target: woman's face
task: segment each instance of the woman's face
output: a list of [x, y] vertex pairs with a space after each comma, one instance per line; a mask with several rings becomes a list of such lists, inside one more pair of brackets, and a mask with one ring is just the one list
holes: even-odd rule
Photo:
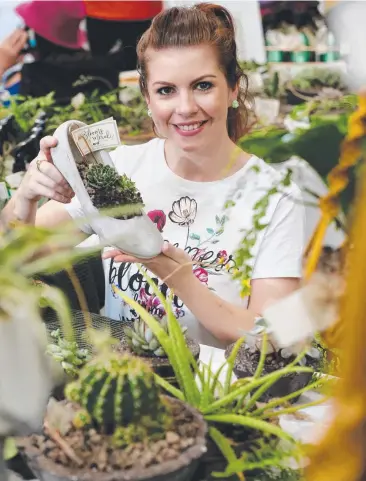
[[152, 113], [152, 117], [159, 135], [171, 141], [181, 149], [188, 152], [203, 150], [227, 138], [227, 121], [228, 109], [232, 102], [237, 96], [237, 91], [229, 88], [224, 73], [220, 69], [214, 48], [206, 45], [200, 45], [191, 47], [169, 48], [158, 51], [154, 50], [147, 50], [147, 69], [148, 77], [147, 84], [148, 94], [146, 100]]

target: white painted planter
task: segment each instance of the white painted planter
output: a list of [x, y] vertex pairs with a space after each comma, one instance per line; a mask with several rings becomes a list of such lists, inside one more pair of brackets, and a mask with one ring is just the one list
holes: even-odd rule
[[[70, 133], [72, 129], [86, 126], [82, 122], [70, 120], [64, 123], [55, 131], [54, 135], [58, 140], [58, 145], [50, 151], [55, 165], [69, 183], [80, 203], [87, 219], [93, 230], [99, 237], [101, 241], [119, 249], [126, 253], [145, 259], [155, 257], [161, 252], [164, 240], [156, 226], [144, 212], [142, 216], [138, 216], [127, 220], [122, 220], [100, 215], [92, 203], [88, 193], [81, 179], [75, 162], [75, 158], [82, 157], [74, 142]], [[105, 151], [94, 152], [95, 158], [105, 164], [114, 167], [109, 153]]]

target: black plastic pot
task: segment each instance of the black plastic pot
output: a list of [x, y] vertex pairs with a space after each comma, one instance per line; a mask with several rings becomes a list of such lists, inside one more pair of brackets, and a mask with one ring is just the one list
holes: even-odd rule
[[195, 409], [178, 399], [170, 398], [170, 402], [177, 403], [184, 409], [191, 413], [196, 422], [199, 426], [199, 431], [196, 439], [196, 443], [185, 451], [176, 459], [146, 468], [135, 468], [124, 471], [121, 470], [110, 473], [99, 472], [87, 473], [82, 469], [70, 471], [66, 467], [56, 463], [42, 455], [32, 444], [30, 438], [22, 440], [20, 448], [27, 461], [30, 468], [35, 474], [39, 481], [174, 481], [188, 481], [192, 480], [193, 475], [197, 468], [200, 459], [206, 451], [206, 442], [207, 426], [201, 414], [196, 411]]
[[[260, 402], [268, 402], [270, 399], [282, 397], [295, 392], [307, 386], [311, 381], [313, 374], [312, 372], [304, 372], [300, 373], [293, 373], [283, 376], [270, 387], [259, 399]], [[252, 377], [256, 371], [258, 363], [249, 361], [249, 353], [244, 344], [240, 348], [237, 357], [235, 361], [233, 370], [237, 378], [241, 378]], [[265, 364], [265, 373], [273, 372], [279, 368], [277, 366], [269, 367]], [[316, 361], [306, 356], [309, 367], [315, 367]], [[228, 357], [234, 345], [230, 345], [225, 352], [225, 357]], [[247, 365], [247, 369], [240, 368], [242, 361], [248, 359]], [[299, 396], [291, 399], [289, 402], [294, 403], [299, 399]], [[291, 363], [294, 359], [294, 357], [288, 358], [288, 363]]]
[[36, 479], [34, 474], [30, 469], [23, 457], [19, 454], [17, 454], [17, 455], [10, 459], [11, 460], [6, 461], [6, 467], [24, 480], [32, 480]]
[[[226, 468], [227, 464], [226, 460], [210, 437], [207, 435], [207, 451], [202, 458], [200, 462], [197, 470], [194, 476], [194, 481], [213, 481], [219, 479], [212, 476], [212, 472], [223, 472]], [[251, 430], [240, 426], [215, 423], [213, 425], [223, 434], [233, 441], [233, 448], [235, 453], [238, 458], [244, 453], [255, 449], [256, 441], [261, 437], [258, 431]], [[218, 478], [224, 481], [238, 481], [237, 475], [233, 475], [225, 478]], [[259, 475], [259, 471], [254, 469], [253, 471], [245, 473], [247, 479], [252, 476]]]
[[[305, 98], [303, 97], [306, 97], [310, 99], [315, 97], [320, 93], [317, 91], [303, 91], [299, 89], [294, 89], [286, 88], [286, 103], [289, 105], [298, 105], [306, 102]], [[296, 95], [297, 92], [300, 95]]]

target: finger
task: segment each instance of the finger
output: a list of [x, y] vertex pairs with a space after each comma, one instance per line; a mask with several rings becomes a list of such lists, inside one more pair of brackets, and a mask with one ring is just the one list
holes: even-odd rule
[[13, 48], [19, 51], [23, 48], [27, 41], [27, 38], [28, 36], [26, 32], [22, 30], [18, 31], [20, 32], [14, 32], [17, 34], [14, 36], [13, 43]]
[[52, 159], [50, 149], [56, 146], [58, 142], [56, 138], [51, 136], [46, 136], [41, 139], [40, 144], [40, 152], [44, 154], [45, 158], [48, 162], [52, 162]]
[[179, 263], [189, 262], [191, 259], [183, 250], [178, 248], [174, 246], [170, 243], [166, 241], [165, 241], [163, 245], [162, 252], [163, 254]]
[[113, 249], [109, 250], [102, 255], [103, 259], [113, 258], [116, 262], [124, 262], [135, 263], [140, 262], [140, 260], [133, 256], [126, 254], [121, 251], [117, 249]]
[[38, 156], [32, 163], [32, 168], [45, 175], [54, 181], [54, 182], [63, 187], [69, 188], [71, 189], [67, 181], [56, 167], [51, 163], [46, 160], [44, 152], [41, 152]]
[[60, 194], [47, 187], [42, 185], [38, 185], [37, 188], [36, 195], [38, 195], [64, 204], [68, 204], [71, 202], [71, 198]]
[[36, 180], [39, 184], [50, 189], [59, 194], [70, 198], [70, 199], [75, 196], [71, 188], [67, 185], [62, 184], [58, 183], [54, 180], [48, 176], [42, 173], [40, 173]]

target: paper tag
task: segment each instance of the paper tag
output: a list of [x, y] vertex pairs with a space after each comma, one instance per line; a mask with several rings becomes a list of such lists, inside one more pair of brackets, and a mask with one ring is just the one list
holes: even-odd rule
[[112, 118], [111, 118], [74, 130], [72, 133], [73, 138], [78, 148], [82, 155], [86, 155], [91, 152], [95, 152], [100, 150], [113, 148], [120, 145], [120, 141], [118, 129], [116, 121]]

